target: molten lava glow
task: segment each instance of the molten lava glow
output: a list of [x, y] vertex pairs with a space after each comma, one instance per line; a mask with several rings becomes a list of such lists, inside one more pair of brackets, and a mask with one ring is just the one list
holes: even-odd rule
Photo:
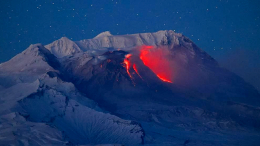
[[172, 82], [173, 70], [171, 66], [171, 62], [168, 60], [167, 59], [168, 52], [164, 49], [156, 48], [152, 46], [142, 46], [140, 52], [140, 58], [146, 66], [150, 68], [157, 76], [160, 79], [165, 82], [173, 83]]
[[142, 78], [137, 69], [136, 64], [133, 64], [133, 68], [140, 78]]
[[126, 65], [126, 69], [128, 74], [131, 79], [132, 77], [129, 71], [131, 63], [130, 65], [130, 63], [129, 58], [133, 55], [130, 54], [128, 54], [125, 56], [124, 63]]
[[174, 83], [172, 82], [171, 81], [164, 78], [158, 75], [157, 76], [158, 78], [165, 82]]

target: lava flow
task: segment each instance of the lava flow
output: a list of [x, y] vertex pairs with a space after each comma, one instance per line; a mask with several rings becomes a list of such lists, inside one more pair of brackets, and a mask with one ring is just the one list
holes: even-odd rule
[[142, 79], [142, 78], [137, 69], [136, 64], [133, 64], [133, 68], [140, 78]]
[[130, 78], [133, 79], [131, 74], [129, 70], [130, 70], [131, 66], [132, 66], [132, 67], [136, 73], [140, 78], [142, 78], [137, 69], [136, 64], [134, 64], [132, 65], [130, 61], [130, 56], [131, 58], [132, 54], [127, 54], [125, 57], [124, 62], [126, 69], [127, 72]]
[[129, 71], [131, 63], [130, 65], [130, 63], [129, 58], [133, 55], [130, 54], [128, 54], [125, 56], [124, 63], [126, 65], [126, 69], [128, 74], [131, 79], [132, 77]]
[[171, 81], [164, 78], [158, 75], [157, 76], [158, 78], [165, 82], [173, 83]]
[[[140, 50], [140, 54], [139, 58], [142, 60], [143, 64], [153, 71], [157, 76], [160, 80], [165, 81], [163, 82], [173, 83], [172, 78], [173, 80], [173, 74], [172, 63], [167, 59], [167, 55], [169, 55], [169, 54], [168, 50], [160, 48], [156, 48], [152, 46], [142, 46]], [[133, 69], [140, 78], [142, 78], [137, 69], [137, 65], [135, 63], [131, 63], [132, 59], [130, 59], [132, 56], [132, 54], [127, 54], [125, 57], [124, 62], [126, 69], [127, 72], [130, 78], [133, 79], [133, 77], [130, 72], [130, 68], [132, 67]]]
[[163, 82], [173, 83], [172, 81], [173, 69], [171, 68], [171, 64], [169, 60], [167, 60], [166, 55], [167, 57], [168, 53], [166, 50], [155, 48], [152, 46], [142, 46], [140, 52], [140, 58], [143, 62], [143, 64], [150, 68], [157, 76], [160, 80], [165, 81]]

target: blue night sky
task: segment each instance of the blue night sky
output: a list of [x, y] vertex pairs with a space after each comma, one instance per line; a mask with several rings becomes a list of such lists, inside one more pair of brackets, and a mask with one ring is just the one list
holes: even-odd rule
[[260, 78], [258, 75], [260, 72], [260, 47], [259, 43], [260, 39], [260, 0], [199, 0], [195, 1], [187, 0], [52, 0], [48, 1], [44, 0], [28, 0], [24, 1], [18, 0], [1, 0], [0, 3], [0, 63], [8, 60], [25, 49], [31, 44], [38, 43], [47, 44], [64, 36], [74, 40], [78, 40], [91, 38], [104, 31], [110, 31], [113, 35], [128, 34], [146, 32], [154, 32], [160, 30], [174, 30], [185, 35], [195, 42], [200, 47], [220, 62], [220, 64], [235, 72], [257, 87], [260, 87]]

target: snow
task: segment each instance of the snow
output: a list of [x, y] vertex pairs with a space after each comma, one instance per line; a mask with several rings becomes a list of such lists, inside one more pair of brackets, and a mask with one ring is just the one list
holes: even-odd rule
[[64, 146], [68, 144], [69, 142], [64, 139], [62, 132], [44, 123], [37, 123], [26, 121], [26, 119], [18, 114], [19, 113], [12, 113], [2, 116], [1, 114], [0, 123], [1, 121], [0, 132], [0, 145], [8, 145], [27, 146], [34, 145], [43, 146], [51, 144], [54, 145], [60, 146], [64, 145]]
[[[49, 78], [48, 75], [43, 75], [33, 83], [22, 83], [15, 85], [0, 92], [2, 96], [0, 99], [2, 101], [0, 115], [6, 123], [1, 125], [1, 128], [8, 129], [10, 133], [17, 131], [16, 127], [12, 128], [8, 128], [8, 123], [11, 122], [21, 123], [22, 127], [26, 128], [27, 124], [32, 125], [41, 125], [47, 122], [51, 127], [47, 126], [46, 128], [56, 127], [47, 132], [56, 131], [63, 131], [63, 134], [59, 135], [59, 139], [55, 138], [55, 136], [45, 133], [45, 130], [43, 126], [36, 127], [36, 131], [27, 131], [30, 135], [34, 133], [36, 137], [34, 137], [35, 141], [41, 141], [46, 138], [45, 143], [39, 143], [39, 145], [51, 143], [54, 144], [65, 144], [66, 142], [63, 136], [64, 133], [68, 138], [66, 139], [76, 144], [96, 144], [123, 143], [129, 145], [136, 145], [142, 143], [142, 137], [144, 134], [141, 127], [131, 121], [121, 119], [102, 110], [98, 106], [94, 101], [90, 100], [79, 93], [75, 88], [73, 84], [64, 82], [55, 77], [56, 78]], [[2, 131], [2, 135], [0, 132], [0, 145], [12, 140], [13, 139], [6, 139], [6, 135], [10, 138], [7, 133]], [[35, 143], [28, 142], [32, 136], [30, 136], [28, 140], [20, 135], [12, 137], [23, 141], [19, 143], [31, 145]], [[17, 115], [16, 112], [18, 112], [24, 117]], [[18, 128], [21, 132], [27, 132]], [[15, 119], [16, 115], [20, 118]], [[22, 118], [27, 116], [26, 120]], [[41, 136], [36, 136], [40, 134]]]
[[70, 56], [75, 54], [78, 53], [82, 52], [80, 48], [78, 47], [76, 43], [75, 43], [69, 39], [65, 37], [62, 37], [62, 38], [56, 41], [55, 41], [52, 43], [45, 46], [48, 50], [58, 58], [61, 58], [65, 56]]
[[157, 46], [161, 44], [163, 39], [164, 38], [169, 35], [169, 36], [173, 37], [176, 42], [177, 40], [177, 38], [181, 36], [181, 35], [172, 31], [158, 31], [160, 32], [150, 33], [134, 34], [128, 35], [124, 35], [114, 36], [106, 34], [109, 32], [106, 32], [99, 34], [103, 37], [96, 37], [93, 39], [88, 39], [76, 42], [81, 49], [85, 51], [91, 49], [93, 49], [100, 50], [109, 48], [120, 49], [128, 50], [142, 45], [152, 45]]
[[37, 91], [39, 85], [39, 81], [37, 79], [35, 82], [31, 83], [19, 83], [15, 85], [4, 90], [0, 91], [0, 106], [1, 106], [0, 110], [0, 114], [6, 113], [10, 112], [10, 108], [15, 106], [19, 100], [20, 100]]
[[94, 39], [96, 39], [106, 37], [112, 36], [112, 34], [108, 31], [104, 31], [106, 32], [103, 32], [97, 35]]

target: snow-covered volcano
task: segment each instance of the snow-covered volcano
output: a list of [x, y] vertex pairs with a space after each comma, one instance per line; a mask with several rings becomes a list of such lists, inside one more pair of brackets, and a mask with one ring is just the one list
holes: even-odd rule
[[188, 38], [173, 31], [158, 31], [160, 32], [114, 36], [109, 32], [103, 32], [94, 38], [74, 42], [64, 37], [45, 46], [39, 44], [33, 45], [7, 62], [0, 64], [0, 145], [97, 145], [101, 144], [138, 145], [258, 145], [260, 141], [260, 96], [255, 88], [233, 73], [219, 66], [217, 62], [205, 52], [198, 47]]

